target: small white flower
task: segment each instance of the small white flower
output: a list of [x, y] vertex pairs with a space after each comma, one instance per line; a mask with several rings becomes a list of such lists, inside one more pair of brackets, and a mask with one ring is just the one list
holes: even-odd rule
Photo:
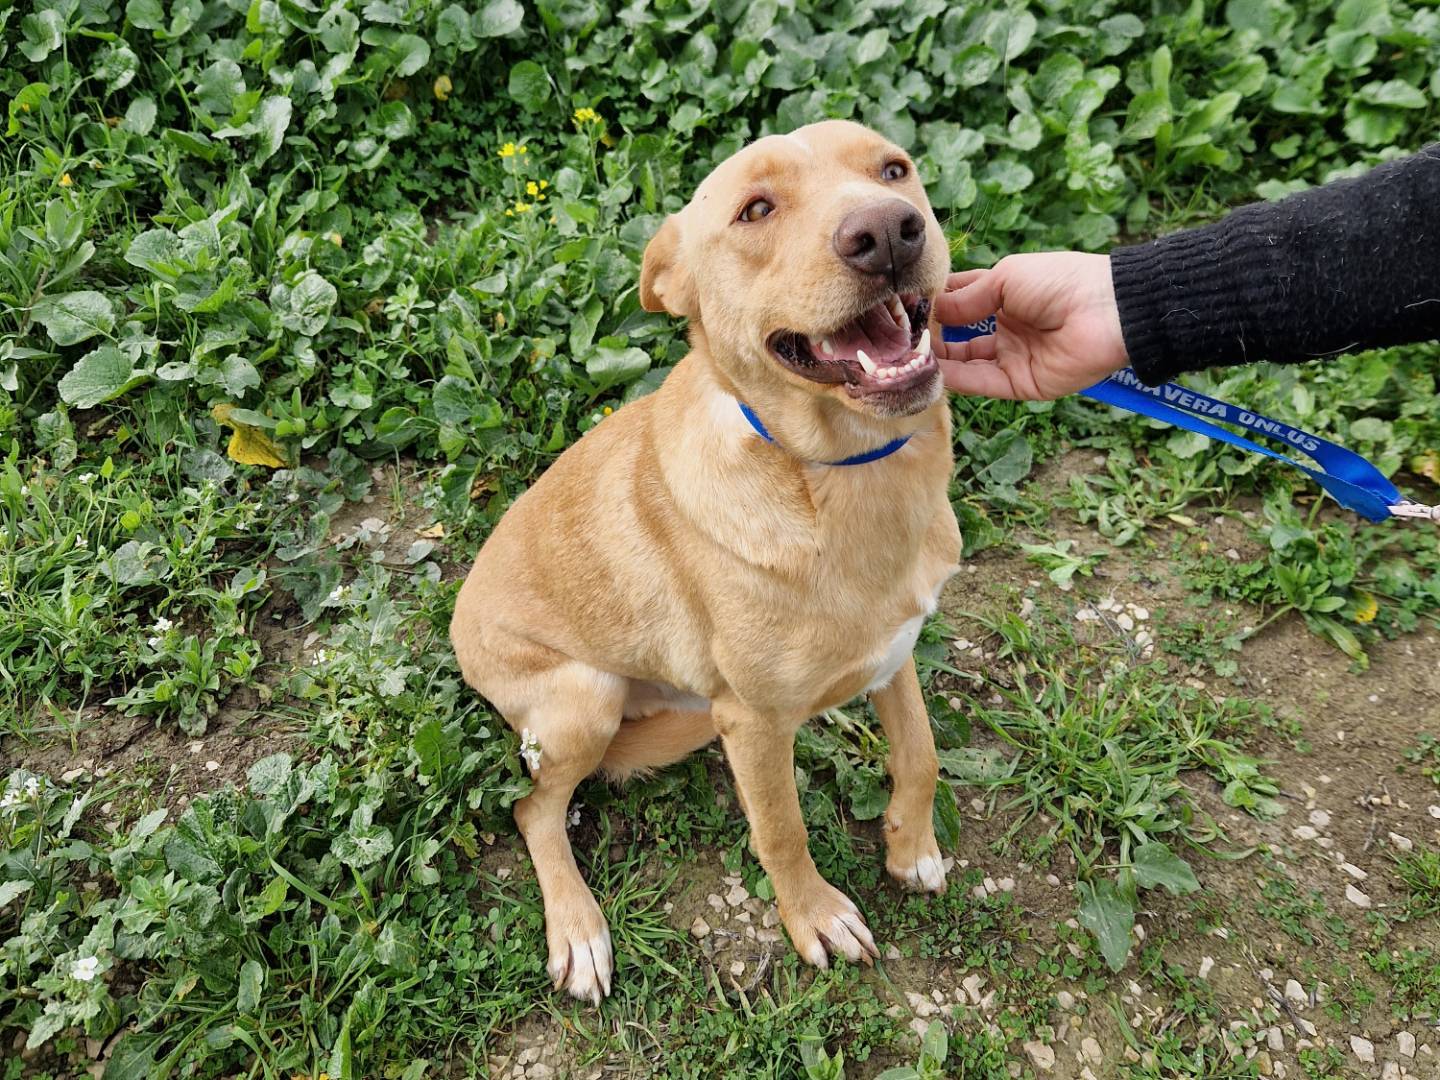
[[343, 601], [350, 592], [349, 586], [341, 584], [335, 587], [328, 596], [329, 602], [336, 603]]
[[298, 493], [291, 492], [286, 495], [286, 503], [293, 503], [297, 501], [298, 497]]
[[536, 773], [540, 770], [542, 753], [537, 736], [527, 727], [522, 730], [521, 737], [521, 755], [529, 767], [532, 774]]
[[4, 792], [3, 796], [0, 796], [0, 810], [7, 810], [19, 803], [20, 799], [17, 792], [13, 789], [9, 789]]
[[327, 662], [328, 655], [325, 649], [319, 649], [314, 655], [312, 659], [312, 665], [318, 666]]
[[29, 486], [22, 484], [20, 491], [20, 496], [27, 496], [29, 493]]
[[71, 973], [72, 977], [80, 981], [87, 982], [94, 980], [98, 966], [98, 959], [94, 956], [78, 958], [72, 965]]
[[78, 481], [83, 484], [92, 484], [95, 479], [95, 473], [87, 472], [81, 474], [77, 477]]
[[168, 632], [176, 625], [170, 620], [163, 616], [159, 616], [154, 624], [153, 629], [157, 634], [163, 634]]
[[29, 798], [34, 798], [39, 794], [40, 788], [40, 782], [38, 778], [32, 776], [26, 779], [24, 786], [25, 793]]
[[83, 550], [88, 548], [88, 542], [83, 535], [77, 535], [75, 539], [75, 548], [79, 550]]
[[158, 636], [152, 636], [147, 639], [147, 645], [152, 649], [158, 649], [162, 643], [162, 638]]
[[578, 807], [574, 807], [571, 811], [568, 818], [568, 823], [571, 828], [578, 826], [580, 822], [580, 811]]

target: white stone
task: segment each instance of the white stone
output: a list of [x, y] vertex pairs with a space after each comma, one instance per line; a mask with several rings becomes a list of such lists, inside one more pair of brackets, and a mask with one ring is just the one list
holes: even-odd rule
[[1358, 881], [1363, 881], [1367, 879], [1369, 873], [1349, 862], [1342, 862], [1339, 867], [1350, 876]]
[[725, 897], [726, 903], [733, 907], [737, 907], [750, 897], [743, 885], [737, 884], [732, 886]]
[[1314, 840], [1319, 835], [1316, 829], [1307, 825], [1298, 826], [1292, 830], [1292, 835], [1298, 839], [1305, 840]]
[[1207, 956], [1203, 957], [1198, 970], [1198, 977], [1202, 979], [1207, 979], [1214, 966], [1215, 962], [1212, 957]]
[[1094, 1037], [1085, 1037], [1081, 1043], [1081, 1054], [1084, 1060], [1094, 1064], [1100, 1064], [1103, 1059], [1103, 1053], [1099, 1043]]
[[1369, 896], [1351, 884], [1347, 884], [1345, 892], [1347, 899], [1353, 904], [1363, 909], [1367, 909], [1371, 907], [1372, 903]]
[[1266, 1043], [1268, 1048], [1273, 1051], [1283, 1051], [1285, 1045], [1283, 1033], [1280, 1027], [1276, 1026], [1271, 1026], [1266, 1033]]
[[984, 978], [977, 974], [971, 974], [962, 980], [962, 986], [971, 1003], [978, 1005], [982, 997], [982, 989], [985, 982]]
[[1388, 838], [1394, 847], [1403, 852], [1409, 852], [1413, 847], [1413, 842], [1408, 838], [1400, 834], [1393, 832], [1388, 832]]
[[1294, 1004], [1302, 1006], [1308, 1005], [1309, 1001], [1308, 996], [1299, 982], [1293, 978], [1286, 981], [1284, 992], [1285, 997]]
[[1066, 990], [1062, 990], [1056, 993], [1056, 999], [1058, 1007], [1063, 1010], [1068, 1012], [1073, 1010], [1076, 1002], [1073, 994]]
[[1414, 1058], [1416, 1050], [1416, 1037], [1408, 1031], [1401, 1030], [1396, 1036], [1397, 1050], [1401, 1056], [1408, 1058]]
[[738, 978], [744, 974], [745, 969], [745, 965], [743, 961], [738, 960], [731, 962], [729, 970], [732, 976]]
[[1320, 809], [1314, 809], [1309, 815], [1309, 820], [1311, 824], [1318, 828], [1326, 828], [1330, 825], [1331, 819], [1330, 815], [1327, 811]]
[[1047, 1072], [1055, 1066], [1056, 1056], [1054, 1050], [1045, 1043], [1037, 1041], [1030, 1041], [1023, 1044], [1024, 1051], [1037, 1068]]
[[1373, 1064], [1375, 1060], [1374, 1047], [1373, 1043], [1369, 1040], [1357, 1035], [1351, 1035], [1350, 1040], [1350, 1046], [1357, 1059], [1363, 1063]]
[[701, 917], [697, 916], [690, 926], [690, 931], [691, 935], [698, 939], [702, 939], [710, 934], [711, 928], [707, 922]]
[[1382, 1068], [1381, 1080], [1402, 1080], [1402, 1070], [1398, 1063], [1391, 1061], [1387, 1061]]

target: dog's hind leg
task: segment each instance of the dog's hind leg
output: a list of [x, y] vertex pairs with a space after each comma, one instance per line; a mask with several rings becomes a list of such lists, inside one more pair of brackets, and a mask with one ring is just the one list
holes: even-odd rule
[[569, 660], [548, 671], [510, 684], [524, 689], [524, 703], [496, 702], [513, 728], [531, 733], [530, 754], [538, 753], [538, 769], [532, 765], [533, 791], [514, 805], [514, 817], [530, 852], [543, 897], [549, 960], [546, 968], [556, 988], [598, 1005], [611, 988], [613, 956], [609, 929], [596, 901], [579, 873], [567, 834], [567, 811], [577, 783], [595, 772], [619, 726], [625, 693], [625, 680]]
[[929, 891], [943, 891], [945, 883], [945, 872], [933, 829], [933, 802], [939, 772], [932, 730], [912, 658], [901, 667], [889, 683], [869, 695], [890, 746], [887, 767], [892, 779], [892, 796], [884, 816], [888, 873], [908, 886]]

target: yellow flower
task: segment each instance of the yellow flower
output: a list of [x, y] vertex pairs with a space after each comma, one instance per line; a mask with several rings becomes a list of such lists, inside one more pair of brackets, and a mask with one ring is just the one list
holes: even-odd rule
[[515, 156], [517, 152], [516, 145], [512, 142], [507, 142], [499, 149], [499, 156], [503, 158], [511, 158]]
[[525, 145], [518, 146], [518, 153], [522, 155], [526, 154], [529, 148]]
[[342, 246], [342, 236], [337, 232], [332, 231], [326, 235], [326, 239], [334, 245], [338, 247]]
[[1373, 594], [1361, 592], [1359, 597], [1354, 617], [1358, 623], [1367, 624], [1373, 621], [1378, 613], [1378, 600]]
[[587, 107], [576, 108], [573, 115], [575, 122], [580, 125], [598, 123], [600, 118], [594, 109]]
[[449, 76], [443, 74], [435, 79], [432, 89], [436, 99], [443, 102], [447, 100], [453, 89], [453, 83]]
[[526, 213], [533, 209], [533, 204], [522, 201], [517, 201], [513, 208], [515, 213]]
[[59, 185], [63, 187], [68, 187], [72, 186], [73, 182], [71, 175], [66, 171], [59, 180]]
[[549, 187], [549, 183], [545, 180], [541, 180], [539, 183], [540, 189], [545, 189]]
[[534, 180], [526, 183], [526, 190], [527, 194], [533, 197], [539, 195], [540, 191], [539, 185]]
[[602, 414], [607, 417], [611, 415], [614, 411], [612, 407], [607, 405], [602, 410]]

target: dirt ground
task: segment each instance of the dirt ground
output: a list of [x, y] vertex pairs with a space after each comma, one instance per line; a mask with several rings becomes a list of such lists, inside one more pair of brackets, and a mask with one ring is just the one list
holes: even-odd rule
[[[1207, 667], [1171, 660], [1173, 679], [1218, 696], [1242, 694], [1271, 704], [1280, 722], [1245, 742], [1280, 786], [1285, 815], [1265, 822], [1225, 806], [1217, 782], [1200, 772], [1185, 778], [1199, 801], [1227, 833], [1221, 850], [1252, 852], [1235, 860], [1192, 857], [1203, 890], [1183, 899], [1147, 892], [1136, 940], [1162, 941], [1166, 963], [1210, 985], [1222, 1020], [1215, 1038], [1235, 1042], [1261, 1075], [1298, 1080], [1312, 1075], [1424, 1080], [1440, 1079], [1440, 1018], [1398, 1023], [1384, 981], [1359, 959], [1362, 937], [1375, 917], [1393, 909], [1405, 896], [1393, 871], [1395, 855], [1413, 845], [1440, 846], [1440, 789], [1403, 761], [1422, 731], [1440, 734], [1440, 639], [1433, 627], [1372, 646], [1367, 672], [1288, 616], [1245, 643], [1234, 678], [1218, 679]], [[152, 776], [165, 803], [183, 807], [189, 794], [240, 781], [253, 761], [299, 742], [303, 724], [272, 708], [268, 689], [233, 694], [201, 738], [95, 711], [68, 740], [23, 749], [26, 764], [61, 776], [71, 769]], [[1074, 524], [1058, 528], [1085, 551], [1108, 550], [1095, 572], [1063, 595], [1014, 548], [991, 549], [969, 560], [948, 587], [941, 607], [961, 635], [983, 636], [966, 611], [994, 617], [1036, 596], [1061, 613], [1108, 598], [1145, 604], [1158, 637], [1180, 621], [1200, 617], [1161, 542], [1151, 551], [1111, 548], [1096, 532]], [[1138, 974], [1134, 962], [1102, 985], [1056, 981], [1048, 988], [1048, 1017], [1015, 1055], [1010, 1072], [1066, 1080], [1103, 1080], [1125, 1062], [1145, 1064], [1146, 1043], [1180, 1020], [1174, 988]], [[693, 944], [690, 962], [711, 967], [725, 992], [751, 994], [789, 948], [774, 905], [751, 895], [715, 852], [684, 869], [667, 900], [668, 918]], [[1073, 919], [1076, 901], [1070, 866], [1030, 866], [1003, 839], [1011, 819], [961, 787], [962, 834], [951, 871], [951, 887], [975, 889], [1009, 902], [1031, 941], [1054, 944], [1058, 927]], [[988, 972], [912, 955], [905, 941], [880, 941], [882, 959], [866, 978], [899, 1025], [919, 1031], [935, 1016], [988, 1024], [1007, 995]], [[664, 1076], [654, 1060], [616, 1057], [582, 1063], [566, 1020], [543, 1009], [487, 1040], [489, 1074], [500, 1077]], [[350, 507], [332, 523], [335, 538], [373, 515], [392, 525], [392, 548], [401, 551], [431, 519], [421, 507], [394, 507], [388, 492], [404, 489], [380, 474], [371, 502]], [[268, 659], [300, 660], [305, 645], [297, 611], [276, 610], [266, 624]], [[1250, 559], [1260, 554], [1241, 523], [1217, 517], [1197, 524], [1192, 537]], [[1267, 886], [1280, 880], [1308, 913], [1311, 942], [1297, 939], [1264, 904]], [[514, 836], [498, 838], [484, 868], [502, 879], [525, 880], [533, 871]], [[1433, 921], [1395, 924], [1385, 948], [1440, 947]], [[915, 1058], [909, 1051], [849, 1064], [847, 1076], [864, 1078]], [[982, 671], [989, 658], [958, 650], [951, 661], [960, 670]], [[1305, 1059], [1334, 1050], [1333, 1072], [1309, 1073]], [[880, 851], [878, 827], [872, 823], [853, 826], [862, 841]], [[718, 790], [730, 790], [722, 762], [707, 750]], [[446, 579], [464, 575], [465, 562], [445, 566]], [[1238, 625], [1256, 614], [1229, 609]], [[107, 805], [101, 812], [123, 818], [123, 807]], [[991, 745], [977, 726], [975, 745]]]

